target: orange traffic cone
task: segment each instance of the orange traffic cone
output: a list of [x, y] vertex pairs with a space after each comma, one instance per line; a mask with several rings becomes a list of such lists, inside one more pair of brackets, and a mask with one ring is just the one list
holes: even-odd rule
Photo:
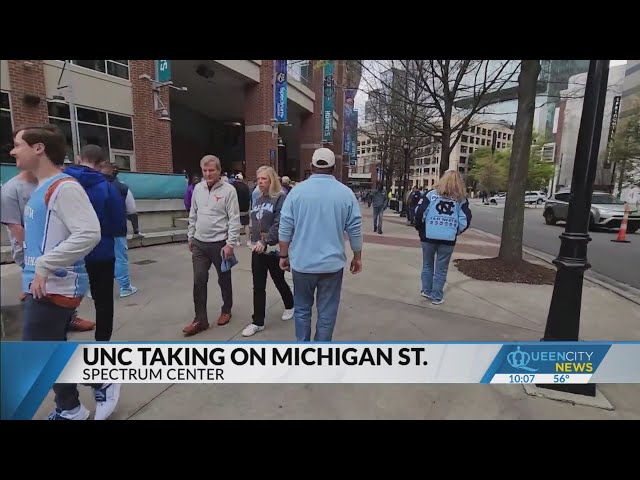
[[612, 239], [611, 242], [626, 243], [630, 243], [630, 241], [626, 239], [626, 233], [628, 220], [629, 210], [629, 204], [625, 202], [625, 210], [622, 222], [616, 239]]

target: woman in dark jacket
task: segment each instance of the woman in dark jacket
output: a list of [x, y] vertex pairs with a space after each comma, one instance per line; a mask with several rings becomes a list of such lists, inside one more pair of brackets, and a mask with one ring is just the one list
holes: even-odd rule
[[282, 298], [285, 308], [282, 319], [287, 320], [293, 319], [294, 307], [294, 301], [292, 292], [285, 280], [284, 272], [279, 265], [278, 246], [279, 240], [278, 233], [281, 207], [286, 197], [274, 169], [268, 166], [264, 166], [257, 170], [257, 183], [260, 192], [251, 210], [251, 231], [252, 269], [254, 290], [253, 301], [254, 307], [253, 322], [242, 331], [242, 336], [251, 336], [260, 331], [264, 330], [267, 272], [269, 273]]

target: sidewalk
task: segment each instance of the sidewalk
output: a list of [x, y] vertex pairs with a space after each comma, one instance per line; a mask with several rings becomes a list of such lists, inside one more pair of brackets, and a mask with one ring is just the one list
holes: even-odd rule
[[[125, 385], [114, 419], [640, 419], [640, 385], [598, 385], [599, 389], [616, 409], [611, 411], [563, 403], [527, 395], [522, 386], [454, 385], [190, 385]], [[460, 274], [451, 263], [444, 305], [433, 306], [418, 293], [422, 256], [416, 230], [405, 219], [386, 211], [382, 236], [373, 232], [371, 210], [363, 206], [364, 232], [363, 272], [355, 276], [345, 272], [340, 310], [334, 340], [346, 341], [538, 341], [543, 334], [553, 286], [518, 285], [476, 281]], [[185, 243], [131, 249], [130, 254], [132, 281], [141, 290], [127, 299], [117, 299], [113, 341], [185, 341], [181, 329], [193, 319], [191, 259]], [[234, 304], [232, 321], [224, 327], [215, 326], [188, 341], [290, 341], [294, 339], [293, 323], [280, 320], [283, 307], [272, 282], [268, 281], [266, 330], [246, 339], [239, 333], [251, 321], [252, 303], [250, 256], [247, 247], [237, 247], [240, 264], [233, 269]], [[583, 340], [640, 340], [640, 312], [636, 305], [597, 285], [586, 281], [583, 294], [581, 336]], [[453, 258], [477, 258], [497, 255], [499, 243], [472, 229], [460, 237]], [[18, 303], [19, 273], [15, 265], [2, 265], [2, 310]], [[212, 270], [209, 292], [209, 314], [214, 323], [222, 303], [216, 277]], [[86, 299], [80, 307], [80, 316], [94, 318], [92, 300]], [[51, 394], [34, 418], [44, 418], [53, 406]], [[93, 332], [71, 334], [71, 340], [93, 341]], [[88, 388], [81, 388], [81, 397], [90, 409], [94, 405]], [[6, 340], [19, 338], [18, 329], [13, 329]], [[530, 261], [546, 264], [535, 257], [526, 257]]]

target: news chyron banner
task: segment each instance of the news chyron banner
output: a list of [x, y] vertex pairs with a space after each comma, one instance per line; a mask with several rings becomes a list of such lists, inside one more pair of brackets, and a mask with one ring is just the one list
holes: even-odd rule
[[101, 384], [106, 383], [138, 384], [143, 383], [223, 383], [246, 384], [280, 383], [385, 384], [475, 384], [640, 383], [640, 342], [593, 342], [451, 343], [135, 343], [3, 342], [1, 352], [2, 419], [31, 419], [55, 383]]

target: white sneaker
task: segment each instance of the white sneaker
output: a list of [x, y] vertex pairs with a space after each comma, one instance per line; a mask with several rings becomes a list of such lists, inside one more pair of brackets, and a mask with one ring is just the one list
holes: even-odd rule
[[265, 326], [259, 326], [252, 323], [243, 329], [242, 334], [243, 336], [247, 337], [251, 336], [260, 331], [264, 330]]
[[120, 298], [124, 298], [130, 296], [134, 294], [138, 291], [138, 288], [133, 286], [132, 286], [128, 289], [120, 289]]
[[422, 296], [428, 299], [431, 299], [431, 295], [430, 297], [426, 292], [422, 291], [420, 292], [421, 296]]
[[290, 320], [293, 318], [294, 314], [294, 308], [290, 308], [292, 309], [285, 309], [282, 315], [282, 320]]
[[76, 409], [72, 410], [62, 410], [57, 408], [48, 416], [47, 420], [86, 420], [89, 418], [90, 414], [89, 410], [81, 404]]
[[116, 408], [120, 396], [121, 384], [112, 383], [110, 384], [105, 384], [100, 388], [95, 390], [96, 408], [94, 419], [97, 420], [105, 420], [109, 418]]
[[433, 300], [432, 303], [434, 305], [439, 305], [445, 302], [444, 301], [443, 299], [440, 300]]

